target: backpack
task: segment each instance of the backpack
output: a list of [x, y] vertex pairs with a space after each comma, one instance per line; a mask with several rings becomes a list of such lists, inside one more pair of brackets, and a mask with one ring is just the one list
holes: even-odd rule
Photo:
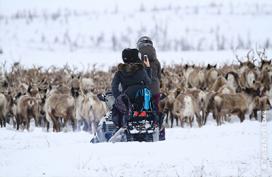
[[144, 111], [152, 110], [151, 103], [151, 99], [152, 95], [150, 90], [148, 88], [145, 88], [138, 90], [135, 97], [136, 103], [138, 107], [136, 108], [140, 111], [146, 110]]

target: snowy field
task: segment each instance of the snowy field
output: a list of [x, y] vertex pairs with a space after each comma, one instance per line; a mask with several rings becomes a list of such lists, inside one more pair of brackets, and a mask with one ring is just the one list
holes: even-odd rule
[[[156, 176], [165, 177], [180, 176], [184, 177], [217, 176], [228, 176], [247, 177], [260, 176], [261, 172], [260, 160], [261, 154], [261, 128], [259, 122], [246, 120], [242, 125], [236, 120], [218, 127], [215, 122], [210, 120], [207, 126], [200, 128], [183, 128], [178, 127], [166, 130], [166, 141], [153, 143], [135, 142], [111, 144], [113, 143], [89, 144], [91, 134], [84, 132], [48, 133], [39, 128], [34, 128], [29, 132], [19, 132], [10, 128], [0, 129], [0, 152], [1, 156], [0, 165], [0, 176], [3, 177], [24, 177], [31, 176], [35, 177], [44, 176], [85, 176], [122, 177], [120, 176], [143, 177]], [[271, 148], [272, 146], [272, 122], [268, 122], [268, 131], [269, 135], [268, 142], [270, 161], [272, 156]]]
[[[268, 22], [272, 21], [272, 1], [268, 0], [196, 0], [191, 1], [181, 0], [143, 0], [137, 1], [115, 0], [110, 1], [104, 0], [97, 1], [93, 0], [59, 0], [50, 3], [46, 0], [0, 0], [0, 63], [6, 61], [9, 66], [14, 62], [19, 62], [30, 67], [34, 65], [47, 66], [55, 65], [60, 66], [67, 64], [83, 69], [88, 64], [97, 64], [100, 68], [111, 66], [121, 61], [121, 52], [123, 48], [136, 47], [137, 39], [144, 34], [152, 37], [160, 60], [166, 64], [192, 62], [200, 64], [215, 63], [233, 63], [234, 57], [232, 50], [237, 48], [240, 56], [245, 56], [248, 50], [254, 47], [272, 49], [272, 25]], [[271, 58], [271, 50], [267, 50]]]

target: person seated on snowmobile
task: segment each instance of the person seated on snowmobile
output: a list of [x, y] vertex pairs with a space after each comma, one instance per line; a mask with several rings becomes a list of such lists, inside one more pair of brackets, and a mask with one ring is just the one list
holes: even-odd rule
[[[136, 94], [139, 89], [146, 88], [151, 82], [151, 73], [150, 66], [148, 58], [142, 62], [139, 57], [139, 52], [137, 49], [133, 49], [127, 48], [122, 51], [122, 58], [124, 63], [118, 64], [118, 69], [114, 76], [111, 84], [112, 88], [112, 92], [115, 99], [115, 103], [112, 110], [112, 119], [114, 123], [117, 127], [125, 127], [128, 119], [128, 111], [130, 111], [130, 103], [134, 98]], [[121, 89], [120, 87], [121, 84]]]
[[161, 95], [160, 91], [161, 83], [161, 65], [157, 57], [156, 50], [153, 45], [153, 42], [151, 38], [147, 36], [143, 36], [139, 38], [137, 42], [137, 50], [138, 48], [140, 55], [141, 53], [141, 58], [148, 57], [148, 58], [150, 62], [151, 73], [152, 77], [151, 81], [151, 85], [149, 85], [150, 90], [151, 88], [152, 96], [152, 100], [154, 104], [155, 108], [156, 111], [159, 117], [160, 133], [161, 133], [160, 136], [165, 136], [165, 129], [163, 125], [164, 113], [159, 110], [160, 95]]

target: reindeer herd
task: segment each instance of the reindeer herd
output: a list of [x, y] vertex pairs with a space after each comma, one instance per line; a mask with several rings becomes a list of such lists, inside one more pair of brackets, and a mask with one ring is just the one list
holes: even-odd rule
[[7, 123], [13, 124], [13, 127], [17, 129], [25, 129], [29, 130], [30, 120], [34, 119], [36, 126], [46, 127], [48, 131], [53, 128], [53, 130], [58, 132], [65, 128], [68, 122], [75, 130], [82, 128], [85, 130], [94, 132], [98, 121], [105, 115], [108, 110], [104, 102], [99, 101], [96, 94], [104, 91], [110, 84], [112, 72], [97, 71], [95, 67], [89, 72], [82, 73], [76, 72], [67, 66], [61, 68], [51, 67], [47, 69], [34, 67], [30, 69], [25, 69], [19, 63], [15, 63], [11, 68], [10, 72], [6, 72], [0, 76], [1, 91], [0, 96], [0, 124], [2, 128]]
[[[272, 98], [272, 66], [271, 61], [266, 57], [265, 50], [261, 51], [257, 51], [250, 50], [244, 58], [235, 57], [240, 64], [225, 65], [218, 67], [214, 65], [201, 66], [176, 64], [171, 66], [164, 66], [162, 70], [161, 91], [166, 97], [160, 101], [160, 110], [165, 113], [165, 124], [173, 128], [175, 119], [177, 125], [183, 126], [187, 124], [192, 127], [195, 118], [199, 127], [206, 125], [208, 115], [211, 114], [218, 126], [236, 116], [243, 122], [248, 114], [250, 119], [255, 118], [257, 121], [258, 117], [257, 112], [271, 109], [270, 99]], [[51, 67], [46, 69], [41, 67], [25, 68], [19, 63], [14, 63], [9, 71], [5, 70], [0, 75], [0, 126], [3, 127], [8, 123], [18, 130], [23, 129], [29, 130], [31, 119], [34, 119], [35, 126], [46, 127], [48, 131], [53, 130], [58, 132], [65, 129], [70, 124], [75, 131], [81, 129], [95, 133], [97, 122], [109, 111], [104, 102], [102, 102], [97, 98], [97, 94], [105, 92], [110, 86], [112, 78], [117, 68], [113, 67], [106, 71], [98, 70], [94, 67], [84, 72], [80, 72], [67, 66], [61, 68]], [[252, 54], [257, 53], [258, 58]]]
[[[248, 115], [250, 119], [254, 117], [257, 121], [257, 112], [271, 109], [270, 99], [272, 98], [272, 92], [271, 88], [272, 80], [272, 69], [271, 60], [267, 59], [265, 51], [251, 50], [247, 53], [247, 56], [241, 59], [236, 55], [239, 64], [225, 65], [219, 68], [215, 65], [208, 64], [207, 67], [191, 65], [175, 65], [175, 67], [165, 67], [162, 71], [162, 92], [166, 93], [167, 97], [161, 101], [161, 109], [166, 115], [166, 123], [171, 120], [170, 126], [173, 127], [174, 120], [176, 120], [176, 125], [179, 121], [182, 128], [187, 122], [191, 127], [195, 117], [198, 125], [200, 127], [206, 124], [207, 118], [210, 113], [211, 113], [218, 126], [224, 122], [229, 120], [237, 115], [241, 122], [245, 121], [245, 116]], [[258, 58], [253, 55], [257, 53]]]

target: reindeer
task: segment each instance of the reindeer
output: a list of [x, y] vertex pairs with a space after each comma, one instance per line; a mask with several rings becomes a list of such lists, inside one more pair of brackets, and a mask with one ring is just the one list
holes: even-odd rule
[[73, 130], [77, 129], [76, 128], [75, 109], [75, 101], [73, 97], [69, 94], [51, 93], [52, 94], [48, 96], [46, 100], [45, 105], [46, 118], [48, 122], [47, 126], [47, 130], [49, 130], [50, 123], [52, 126], [53, 124], [53, 129], [57, 132], [59, 132], [61, 128], [61, 119], [65, 120], [64, 121], [64, 128], [66, 125], [68, 120], [72, 121]]
[[[248, 113], [250, 114], [250, 118], [254, 117], [252, 115], [257, 116], [257, 113], [253, 111], [271, 109], [271, 105], [267, 97], [252, 95], [250, 95], [250, 91], [253, 89], [247, 89], [246, 92], [242, 93], [232, 94], [216, 94], [213, 99], [213, 109], [214, 107], [213, 114], [217, 122], [217, 125], [221, 125], [224, 117], [225, 119], [228, 114], [236, 115], [240, 118], [240, 122], [243, 122], [245, 118], [245, 114]], [[255, 92], [254, 90], [254, 94], [256, 94]]]
[[225, 74], [225, 78], [227, 82], [226, 85], [236, 93], [236, 92], [240, 92], [241, 90], [241, 86], [238, 73], [237, 73], [234, 71], [230, 71]]
[[247, 54], [246, 59], [247, 57], [247, 61], [244, 61], [244, 62], [239, 58], [237, 54], [235, 54], [237, 60], [240, 64], [239, 70], [239, 74], [242, 74], [245, 70], [249, 69], [252, 70], [256, 69], [256, 65], [253, 63], [257, 60], [253, 58], [255, 57], [254, 56], [250, 57], [250, 55], [253, 51], [251, 48]]
[[71, 92], [73, 97], [76, 98], [79, 96], [81, 88], [80, 90], [80, 75], [76, 77], [72, 75], [72, 80], [70, 82]]
[[[267, 96], [263, 96], [261, 97], [257, 97], [254, 99], [254, 103], [255, 107], [253, 109], [251, 115], [250, 113], [250, 118], [251, 120], [254, 116], [255, 120], [259, 120], [257, 118], [257, 111], [263, 111], [261, 112], [268, 110], [270, 110], [272, 107], [268, 97]], [[261, 121], [263, 121], [263, 116], [261, 116]]]
[[241, 73], [240, 82], [242, 87], [245, 88], [250, 88], [254, 87], [255, 82], [258, 80], [258, 74], [256, 70], [254, 69], [248, 69], [250, 68], [246, 69]]
[[84, 77], [82, 79], [81, 77], [80, 84], [81, 91], [83, 94], [87, 94], [89, 92], [93, 92], [95, 87], [94, 81], [90, 78]]
[[268, 70], [266, 71], [271, 71], [272, 67], [271, 62], [271, 58], [269, 61], [266, 55], [266, 52], [264, 47], [263, 51], [258, 51], [256, 47], [256, 52], [258, 56], [261, 61], [261, 65], [259, 69], [261, 70], [259, 71], [263, 71]]
[[221, 125], [223, 121], [224, 118], [226, 118], [227, 114], [233, 114], [237, 115], [240, 119], [241, 122], [243, 122], [245, 118], [245, 115], [248, 109], [247, 101], [248, 101], [244, 94], [217, 94], [213, 99], [213, 115], [217, 123], [217, 125]]
[[8, 110], [7, 112], [7, 107], [8, 103], [6, 98], [4, 94], [0, 93], [0, 125], [1, 127], [5, 127], [6, 125], [6, 118], [7, 114]]
[[199, 107], [196, 101], [192, 95], [188, 94], [179, 94], [175, 100], [173, 108], [173, 115], [177, 118], [179, 118], [181, 123], [181, 127], [183, 127], [185, 121], [189, 121], [190, 128], [191, 127], [194, 119], [195, 114], [196, 115], [197, 121], [200, 125], [201, 121], [201, 117], [199, 113]]
[[[173, 109], [175, 100], [179, 94], [184, 93], [184, 88], [178, 88], [170, 90], [166, 97], [160, 106], [162, 107], [163, 106], [163, 108], [161, 110], [166, 114], [166, 118], [165, 121], [168, 125], [169, 117], [170, 116], [171, 123], [170, 126], [172, 128], [174, 123], [174, 119], [176, 119], [176, 126], [178, 126], [178, 117], [174, 117], [173, 113]], [[164, 105], [162, 105], [163, 103]]]
[[212, 65], [208, 64], [205, 70], [205, 80], [207, 84], [207, 86], [208, 86], [212, 85], [217, 79], [220, 75], [219, 71], [216, 69], [217, 65], [215, 64], [216, 65]]
[[95, 133], [96, 131], [97, 125], [103, 116], [106, 115], [107, 109], [105, 103], [100, 101], [95, 95], [90, 92], [89, 94], [84, 95], [79, 108], [79, 114], [82, 119], [83, 119], [84, 123], [84, 129], [88, 131], [91, 130], [91, 133]]
[[198, 117], [198, 115], [201, 115], [201, 119], [197, 119], [198, 126], [200, 127], [206, 124], [208, 113], [209, 113], [208, 110], [209, 103], [212, 96], [212, 92], [209, 92], [203, 91], [199, 89], [194, 88], [192, 89], [188, 89], [185, 93], [193, 96], [196, 103], [198, 109], [196, 109], [196, 111], [200, 111], [196, 113], [196, 117]]
[[185, 87], [188, 88], [189, 88], [189, 77], [191, 73], [195, 70], [195, 65], [187, 65], [187, 63], [184, 67], [183, 71], [183, 75], [185, 79]]
[[218, 92], [218, 91], [222, 86], [227, 85], [227, 81], [223, 76], [219, 76], [216, 80], [211, 86], [210, 84], [209, 91], [211, 91]]
[[204, 70], [200, 68], [197, 68], [195, 69], [191, 72], [190, 73], [188, 76], [188, 88], [194, 88], [192, 87], [198, 88], [202, 90], [205, 90], [206, 88], [205, 72]]
[[19, 95], [16, 97], [19, 97], [17, 102], [16, 111], [16, 116], [17, 130], [19, 130], [20, 125], [23, 124], [23, 129], [26, 128], [27, 128], [28, 131], [30, 126], [30, 121], [31, 117], [33, 117], [35, 121], [35, 126], [38, 126], [38, 119], [39, 113], [38, 108], [38, 104], [35, 98], [27, 95], [23, 95], [21, 97], [19, 92]]

